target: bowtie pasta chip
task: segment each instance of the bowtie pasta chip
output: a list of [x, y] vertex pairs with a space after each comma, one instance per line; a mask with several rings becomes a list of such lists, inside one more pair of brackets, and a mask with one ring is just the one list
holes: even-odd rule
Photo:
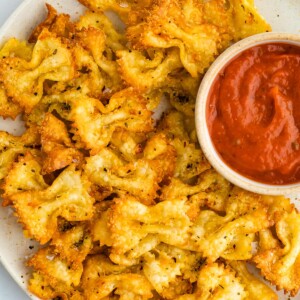
[[175, 162], [175, 153], [172, 147], [168, 143], [164, 135], [158, 134], [149, 139], [143, 151], [143, 157], [128, 163], [117, 155], [118, 154], [109, 148], [105, 148], [96, 155], [87, 158], [87, 163], [84, 168], [88, 177], [92, 182], [101, 187], [110, 187], [116, 192], [125, 192], [133, 195], [139, 198], [141, 202], [148, 204], [152, 203], [157, 195], [157, 191], [159, 188], [159, 184], [173, 175]]
[[88, 178], [94, 183], [102, 187], [111, 187], [116, 192], [123, 191], [141, 198], [141, 201], [148, 204], [153, 203], [153, 200], [159, 187], [157, 182], [159, 177], [159, 175], [153, 167], [150, 161], [141, 159], [134, 163], [126, 164], [112, 151], [107, 148], [105, 148], [96, 155], [87, 159], [87, 163], [85, 167], [85, 171]]
[[229, 259], [244, 260], [252, 258], [252, 242], [254, 242], [254, 234], [257, 232], [270, 226], [270, 222], [266, 211], [262, 209], [248, 214], [244, 216], [238, 217], [234, 220], [228, 217], [221, 217], [211, 211], [201, 211], [192, 230], [193, 233], [191, 241], [192, 246], [199, 251], [212, 262], [221, 257]]
[[127, 300], [132, 299], [151, 299], [153, 294], [152, 293], [153, 288], [144, 275], [139, 272], [136, 272], [135, 268], [130, 268], [119, 266], [114, 264], [106, 257], [102, 255], [95, 256], [90, 256], [87, 260], [83, 275], [82, 284], [84, 291], [85, 299], [97, 300], [98, 299], [110, 299], [112, 295], [119, 295], [121, 299]]
[[[18, 57], [23, 59], [29, 61], [32, 55], [32, 45], [25, 42], [22, 42], [14, 38], [11, 38], [5, 43], [0, 51], [0, 58], [4, 59], [8, 57]], [[5, 118], [9, 117], [14, 119], [22, 112], [22, 108], [16, 103], [12, 101], [11, 97], [8, 96], [3, 85], [0, 80], [0, 115]]]
[[47, 113], [40, 127], [41, 139], [41, 148], [42, 152], [45, 156], [43, 162], [43, 168], [42, 172], [45, 174], [61, 169], [73, 163], [78, 164], [82, 163], [83, 159], [83, 155], [72, 143], [68, 133], [66, 125], [60, 120], [50, 113]]
[[11, 101], [11, 100], [7, 95], [4, 88], [3, 88], [1, 84], [0, 85], [0, 115], [4, 118], [8, 118], [15, 119], [21, 112], [22, 114], [22, 108], [17, 104]]
[[70, 264], [71, 264], [75, 267], [80, 266], [90, 252], [92, 248], [92, 238], [87, 226], [82, 222], [68, 222], [64, 221], [59, 224], [58, 229], [53, 236], [51, 241], [51, 245], [54, 246], [53, 251], [55, 254], [59, 254], [61, 258], [65, 260]]
[[276, 300], [279, 298], [273, 290], [258, 279], [252, 274], [249, 272], [247, 267], [245, 263], [241, 261], [231, 261], [230, 266], [236, 271], [236, 275], [241, 279], [241, 281], [245, 286], [248, 293], [248, 299], [255, 300]]
[[[168, 299], [173, 299], [177, 296], [189, 292], [192, 283], [197, 282], [199, 265], [200, 267], [203, 259], [200, 253], [184, 250], [161, 243], [149, 252], [144, 254], [143, 258], [145, 262], [143, 270], [145, 275], [160, 295]], [[174, 290], [172, 296], [167, 296], [171, 291], [169, 290], [174, 283], [176, 287], [176, 280], [180, 277], [190, 283], [190, 285], [183, 285], [188, 289], [177, 293]]]
[[[186, 70], [190, 73], [192, 77], [196, 77], [203, 72], [213, 61], [215, 57], [229, 45], [231, 41], [236, 40], [258, 32], [271, 30], [269, 26], [263, 19], [262, 20], [253, 8], [253, 1], [249, 6], [247, 1], [227, 1], [222, 0], [204, 1], [168, 0], [153, 1], [148, 11], [141, 9], [141, 13], [144, 17], [142, 22], [128, 27], [127, 32], [128, 39], [134, 41], [134, 46], [138, 49], [144, 49], [149, 47], [162, 48], [168, 48], [175, 47], [180, 50], [180, 59]], [[238, 28], [238, 34], [234, 31]], [[220, 19], [223, 24], [220, 26]], [[252, 25], [256, 22], [256, 26]]]
[[105, 41], [106, 46], [113, 51], [121, 50], [126, 48], [126, 41], [125, 36], [118, 31], [113, 24], [109, 19], [104, 13], [96, 13], [88, 11], [83, 15], [81, 16], [79, 21], [76, 24], [76, 28], [80, 30], [80, 29], [85, 28], [93, 28], [102, 29], [105, 33], [106, 36]]
[[90, 55], [91, 55], [101, 71], [102, 76], [100, 77], [104, 79], [104, 88], [108, 89], [112, 92], [119, 90], [122, 86], [121, 78], [118, 71], [118, 67], [117, 63], [114, 59], [115, 54], [113, 50], [107, 47], [106, 42], [106, 36], [104, 32], [100, 29], [92, 27], [83, 28], [75, 34], [79, 40], [84, 49], [88, 51]]
[[277, 235], [282, 244], [270, 249], [264, 250], [257, 254], [253, 259], [264, 276], [276, 285], [278, 289], [283, 289], [290, 292], [292, 295], [296, 295], [300, 286], [299, 278], [300, 254], [300, 237], [299, 233], [300, 223], [300, 216], [295, 210], [290, 213], [285, 213], [275, 227]]
[[147, 132], [151, 131], [153, 122], [151, 118], [152, 113], [146, 108], [145, 99], [136, 90], [129, 88], [116, 93], [109, 99], [109, 103], [105, 106], [100, 100], [90, 97], [78, 91], [72, 91], [59, 95], [48, 96], [48, 102], [61, 104], [66, 103], [70, 106], [67, 112], [62, 116], [73, 123], [75, 138], [85, 149], [91, 149], [91, 154], [96, 154], [102, 149], [108, 145], [113, 134], [118, 129], [125, 129], [131, 132]]
[[75, 166], [71, 165], [58, 176], [51, 186], [43, 190], [37, 191], [26, 191], [21, 193], [15, 194], [10, 197], [13, 202], [19, 221], [23, 224], [27, 234], [44, 244], [49, 241], [57, 230], [57, 221], [58, 217], [62, 217], [69, 221], [81, 221], [88, 220], [92, 217], [94, 210], [93, 206], [94, 200], [88, 193], [90, 184], [85, 178], [80, 176], [80, 172], [75, 170]]
[[22, 136], [14, 136], [6, 132], [0, 131], [0, 159], [1, 163], [0, 168], [0, 180], [2, 181], [8, 173], [12, 165], [16, 160], [19, 155], [23, 155], [28, 152], [36, 153], [35, 146], [40, 143], [36, 127], [32, 127], [25, 132]]
[[[143, 240], [149, 236], [156, 235], [160, 241], [164, 242], [171, 245], [184, 245], [188, 237], [190, 221], [186, 213], [188, 208], [184, 200], [174, 202], [166, 201], [162, 202], [150, 207], [146, 206], [133, 197], [119, 198], [109, 212], [108, 219], [109, 229], [111, 233], [112, 253], [111, 259], [114, 261], [115, 256], [127, 254], [126, 256], [130, 258], [131, 252], [143, 253], [137, 250], [143, 244]], [[156, 239], [151, 238], [146, 241], [153, 245], [157, 243]]]
[[169, 76], [172, 72], [181, 67], [182, 65], [179, 59], [179, 55], [178, 51], [174, 49], [166, 52], [160, 49], [151, 49], [151, 57], [146, 57], [150, 54], [132, 50], [121, 50], [117, 51], [118, 61], [119, 66], [122, 78], [127, 84], [144, 91], [165, 87], [171, 84], [172, 80]]
[[48, 247], [41, 249], [28, 261], [28, 265], [34, 267], [36, 271], [29, 283], [29, 290], [34, 293], [41, 294], [45, 297], [55, 298], [56, 297], [61, 297], [64, 299], [74, 299], [80, 295], [75, 289], [79, 284], [83, 271], [82, 263], [80, 266], [76, 265], [76, 266], [71, 265], [54, 253], [53, 252], [51, 247]]
[[48, 186], [41, 174], [42, 167], [40, 162], [42, 158], [38, 157], [34, 157], [30, 152], [26, 152], [25, 157], [20, 156], [17, 162], [12, 165], [6, 177], [5, 177], [3, 185], [1, 187], [4, 192], [2, 195], [3, 201], [2, 205], [5, 206], [11, 204], [10, 197], [15, 194], [26, 191], [38, 190], [42, 190], [47, 188]]
[[56, 10], [50, 5], [46, 3], [46, 7], [48, 12], [46, 19], [35, 28], [31, 34], [29, 38], [29, 43], [33, 43], [37, 42], [38, 39], [43, 30], [46, 29], [50, 32], [54, 33], [57, 36], [63, 38], [71, 38], [74, 33], [75, 28], [74, 24], [70, 21], [70, 16], [67, 14], [58, 14]]
[[31, 111], [34, 106], [40, 101], [43, 95], [43, 84], [45, 80], [60, 81], [66, 81], [72, 79], [74, 72], [74, 64], [72, 59], [72, 55], [67, 46], [62, 43], [60, 39], [45, 29], [44, 29], [39, 36], [38, 40], [33, 49], [30, 62], [18, 57], [7, 57], [1, 60], [0, 65], [0, 81], [2, 81], [7, 94], [12, 100], [23, 108], [27, 113]]
[[126, 16], [127, 14], [130, 10], [129, 3], [132, 1], [125, 1], [123, 5], [122, 5], [121, 1], [111, 0], [80, 0], [79, 2], [81, 3], [87, 7], [92, 11], [100, 12], [100, 13], [104, 11], [109, 10], [117, 11], [122, 16]]
[[231, 269], [221, 264], [214, 263], [210, 264], [206, 264], [201, 270], [198, 279], [196, 291], [191, 295], [184, 295], [177, 298], [179, 300], [197, 300], [195, 299], [212, 300], [231, 299], [238, 300], [247, 299], [247, 293], [245, 285], [241, 282], [240, 278], [235, 276], [235, 272]]
[[0, 50], [0, 59], [4, 59], [8, 57], [18, 57], [23, 59], [29, 62], [32, 56], [33, 46], [34, 45], [30, 44], [29, 44], [24, 41], [20, 41], [15, 38], [11, 38], [4, 44]]
[[128, 162], [132, 162], [141, 157], [141, 156], [143, 149], [142, 143], [143, 145], [147, 139], [147, 134], [143, 133], [135, 133], [122, 129], [115, 131], [111, 139], [111, 147], [114, 151], [119, 152], [122, 157]]

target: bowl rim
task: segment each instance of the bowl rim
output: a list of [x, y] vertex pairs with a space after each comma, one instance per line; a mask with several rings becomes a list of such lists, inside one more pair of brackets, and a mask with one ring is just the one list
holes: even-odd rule
[[300, 45], [300, 34], [296, 34], [275, 32], [268, 32], [254, 35], [237, 42], [225, 50], [212, 64], [203, 78], [198, 90], [196, 99], [195, 114], [196, 132], [200, 145], [205, 156], [214, 168], [218, 172], [230, 182], [248, 191], [269, 195], [287, 195], [300, 193], [300, 182], [291, 184], [279, 185], [274, 185], [260, 182], [247, 178], [231, 168], [223, 161], [213, 145], [208, 129], [206, 118], [206, 105], [210, 89], [216, 77], [223, 68], [233, 59], [243, 51], [258, 45], [280, 42], [289, 44]]

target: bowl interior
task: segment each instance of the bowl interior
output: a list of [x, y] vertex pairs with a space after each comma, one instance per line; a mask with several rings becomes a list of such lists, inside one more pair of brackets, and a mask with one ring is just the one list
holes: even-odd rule
[[264, 33], [262, 34], [255, 35], [236, 43], [221, 54], [210, 67], [203, 79], [200, 85], [196, 101], [195, 116], [197, 135], [202, 149], [206, 157], [214, 168], [223, 176], [232, 183], [245, 189], [254, 192], [262, 194], [277, 195], [281, 195], [296, 194], [300, 192], [300, 183], [296, 183], [283, 185], [275, 185], [258, 182], [248, 178], [236, 172], [225, 163], [217, 152], [214, 146], [210, 136], [206, 120], [206, 106], [211, 88], [218, 74], [236, 57], [243, 51], [258, 45], [273, 43], [282, 43], [300, 46], [300, 35], [283, 33]]

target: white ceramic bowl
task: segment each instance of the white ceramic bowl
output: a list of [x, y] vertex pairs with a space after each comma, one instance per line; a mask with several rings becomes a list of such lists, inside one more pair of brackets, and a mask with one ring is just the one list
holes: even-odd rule
[[246, 177], [238, 173], [232, 169], [221, 159], [214, 146], [209, 133], [206, 120], [206, 106], [209, 93], [217, 75], [225, 68], [227, 64], [243, 51], [258, 45], [282, 42], [300, 46], [300, 35], [296, 34], [280, 33], [275, 33], [272, 32], [268, 33], [258, 34], [242, 40], [236, 43], [230, 47], [219, 56], [208, 70], [200, 85], [197, 97], [195, 113], [197, 134], [200, 144], [205, 155], [213, 167], [230, 182], [247, 190], [262, 194], [277, 195], [283, 195], [300, 194], [300, 183], [289, 184], [285, 185], [274, 185], [257, 182]]

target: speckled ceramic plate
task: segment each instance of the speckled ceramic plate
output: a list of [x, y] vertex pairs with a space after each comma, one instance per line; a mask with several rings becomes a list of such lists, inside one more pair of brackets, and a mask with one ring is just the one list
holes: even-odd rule
[[[24, 238], [21, 227], [16, 221], [10, 208], [0, 208], [0, 239], [1, 243], [0, 252], [0, 260], [14, 279], [32, 299], [38, 299], [29, 294], [26, 289], [29, 270], [25, 266], [26, 258], [36, 250], [37, 245], [32, 241]], [[24, 0], [20, 7], [11, 15], [0, 31], [0, 45], [10, 37], [16, 37], [22, 39], [26, 39], [33, 28], [37, 24], [46, 16], [45, 0]], [[255, 0], [256, 5], [261, 13], [272, 26], [274, 31], [296, 33], [300, 33], [300, 0]], [[55, 7], [60, 12], [66, 12], [76, 19], [83, 10], [83, 7], [74, 0], [47, 0], [47, 2]], [[17, 121], [14, 122], [0, 119], [0, 130], [5, 130], [15, 134], [20, 134], [23, 129], [21, 122]], [[280, 300], [289, 299], [282, 293], [278, 293]], [[0, 5], [9, 5], [9, 0], [6, 4]], [[294, 299], [300, 299], [299, 295]], [[1, 0], [3, 3], [7, 0]]]

